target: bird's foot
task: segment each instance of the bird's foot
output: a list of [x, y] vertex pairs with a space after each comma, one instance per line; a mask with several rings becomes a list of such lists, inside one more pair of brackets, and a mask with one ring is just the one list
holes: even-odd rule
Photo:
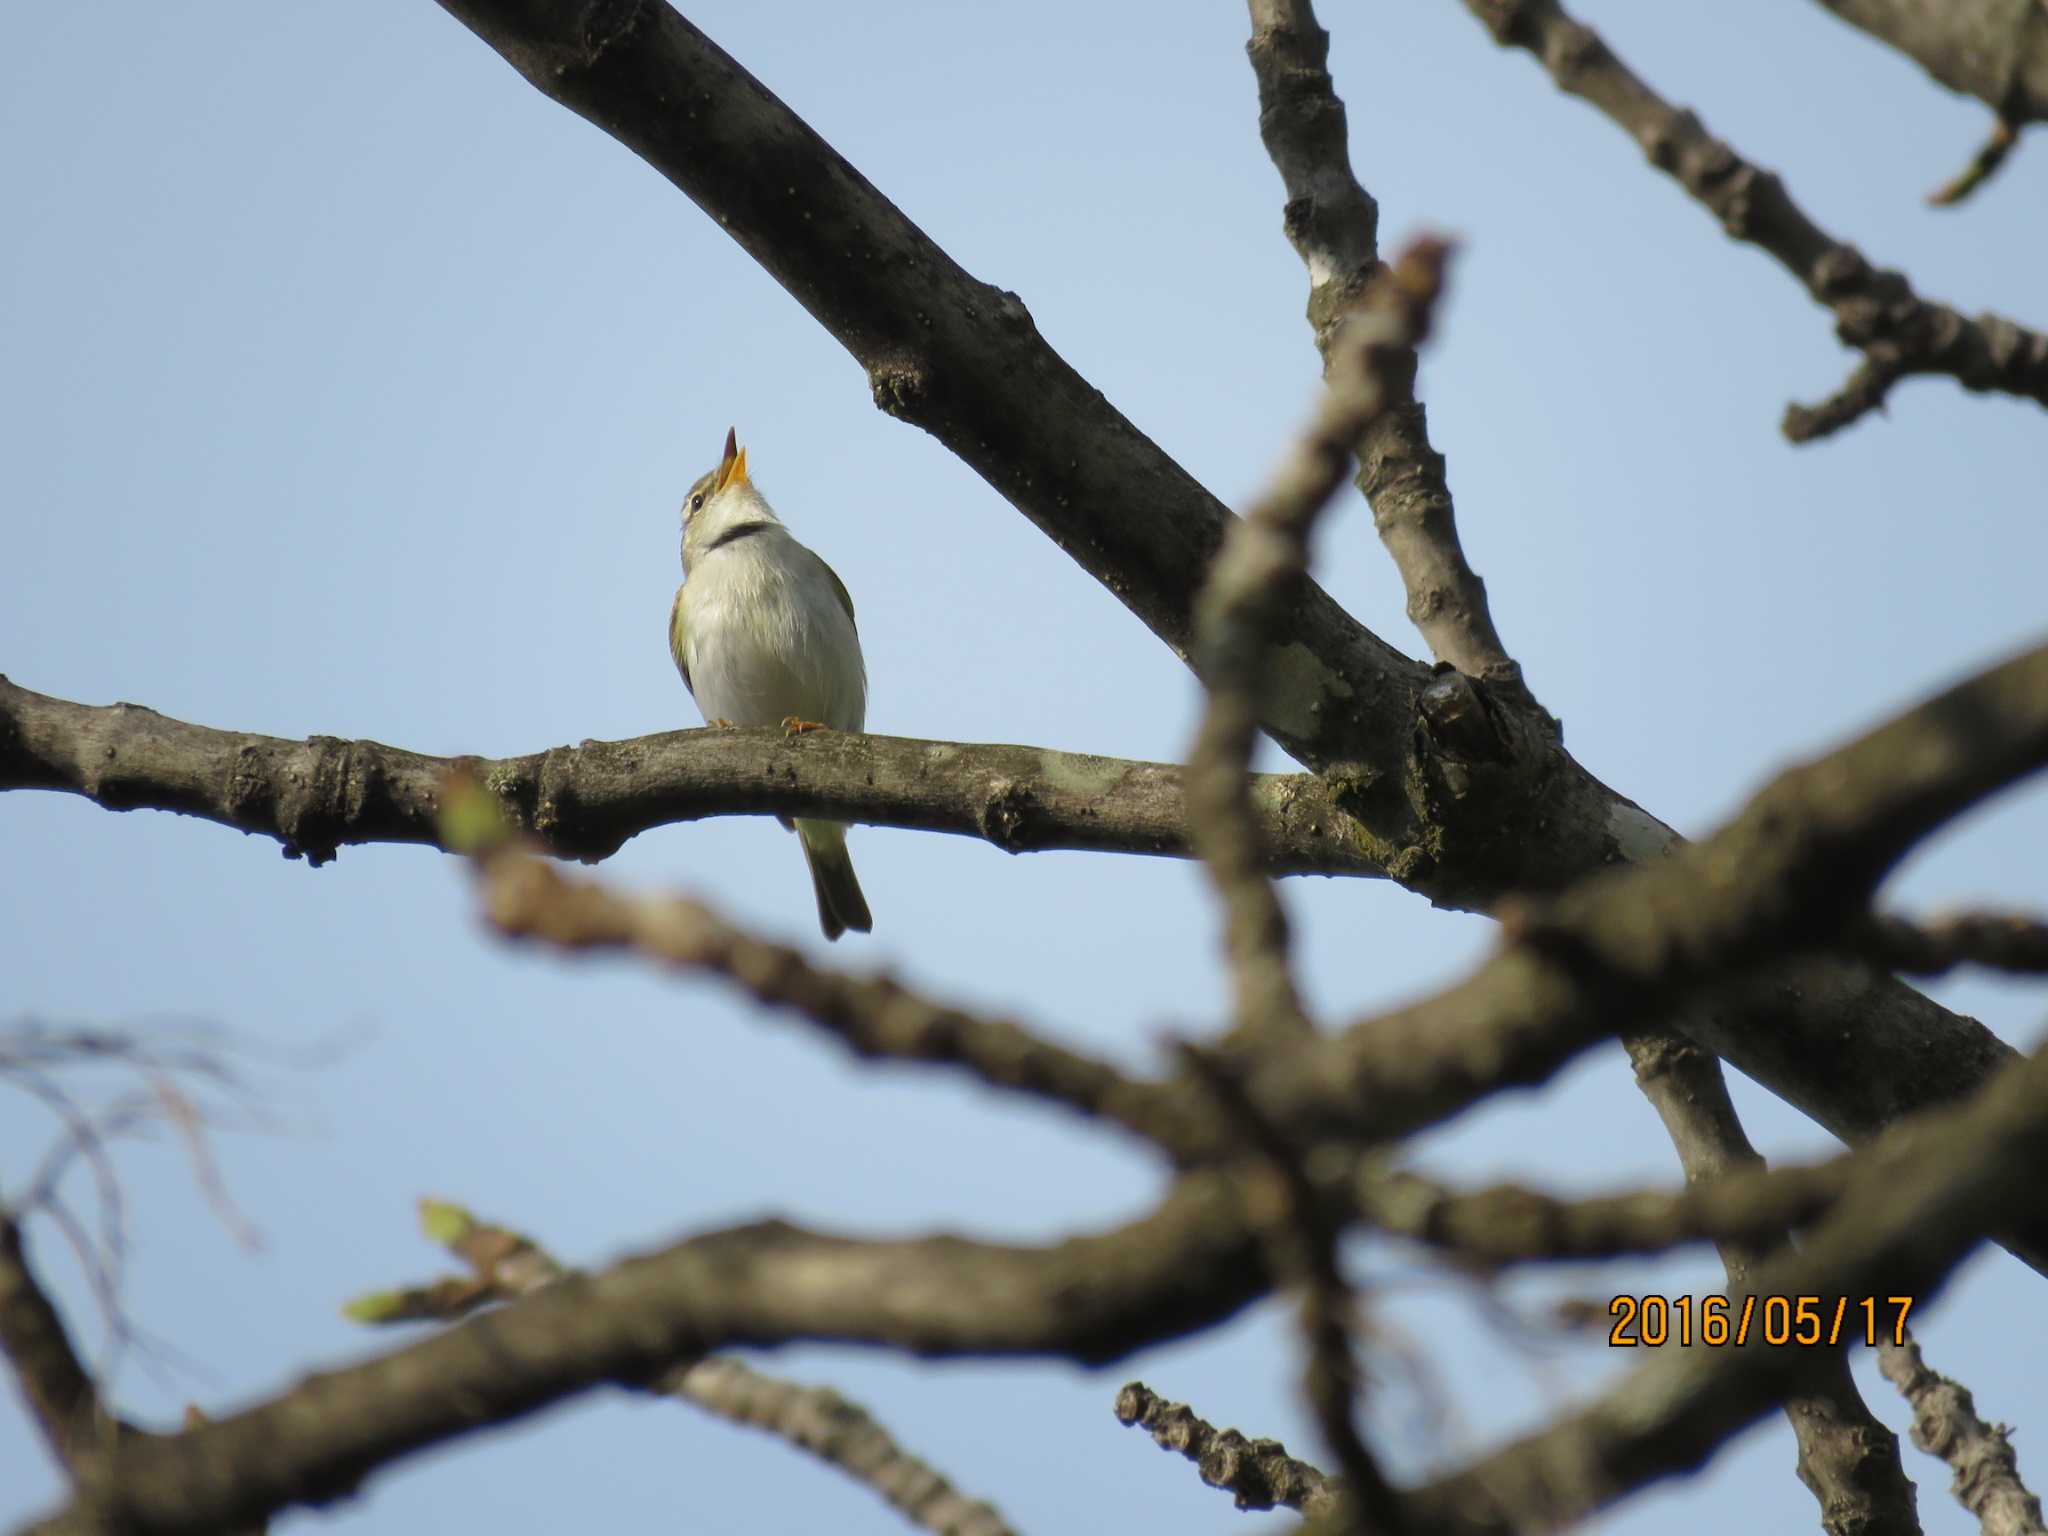
[[786, 733], [792, 736], [808, 732], [825, 730], [830, 728], [822, 722], [806, 721], [795, 715], [791, 715], [784, 718], [781, 724]]
[[738, 728], [735, 723], [727, 719], [721, 717], [707, 720], [706, 724], [707, 728], [721, 730], [733, 730]]

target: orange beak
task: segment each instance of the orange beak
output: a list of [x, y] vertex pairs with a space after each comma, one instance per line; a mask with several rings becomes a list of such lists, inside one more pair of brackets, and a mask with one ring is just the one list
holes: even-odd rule
[[720, 494], [734, 484], [744, 485], [748, 480], [745, 449], [737, 447], [736, 431], [729, 429], [717, 477], [714, 483], [713, 494]]

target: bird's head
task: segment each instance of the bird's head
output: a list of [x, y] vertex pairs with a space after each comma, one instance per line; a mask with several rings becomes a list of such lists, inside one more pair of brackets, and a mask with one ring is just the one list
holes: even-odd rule
[[729, 429], [720, 463], [693, 482], [681, 508], [686, 565], [692, 553], [706, 548], [723, 532], [745, 523], [778, 520], [749, 478], [746, 450], [737, 444], [735, 431]]

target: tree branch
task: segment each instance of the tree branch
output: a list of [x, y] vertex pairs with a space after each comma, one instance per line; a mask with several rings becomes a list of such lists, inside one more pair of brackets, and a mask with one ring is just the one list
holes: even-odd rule
[[765, 1006], [795, 1013], [865, 1057], [958, 1065], [988, 1085], [1022, 1093], [1119, 1126], [1182, 1158], [1213, 1142], [1209, 1117], [1184, 1094], [1131, 1078], [1110, 1064], [1043, 1039], [1012, 1021], [984, 1017], [933, 1002], [887, 977], [863, 978], [811, 964], [798, 950], [752, 937], [693, 899], [622, 894], [510, 849], [487, 857], [482, 863], [483, 903], [492, 926], [508, 937], [539, 940], [570, 951], [629, 950], [671, 967], [704, 971], [727, 978]]
[[1919, 62], [1935, 79], [1955, 92], [1976, 97], [1993, 111], [2018, 123], [2048, 120], [2048, 17], [2036, 0], [1818, 0], [1838, 17]]
[[[1902, 1466], [1897, 1436], [1871, 1412], [1853, 1378], [1845, 1352], [1833, 1351], [1781, 1405], [1797, 1442], [1797, 1476], [1817, 1500], [1826, 1536], [1920, 1536], [1915, 1487]], [[1690, 1041], [1667, 1031], [1624, 1033], [1624, 1039], [1638, 1083], [1655, 1108], [1680, 1157], [1689, 1186], [1711, 1188], [1743, 1173], [1768, 1176], [1736, 1113], [1720, 1063]], [[1749, 1293], [1754, 1271], [1771, 1255], [1787, 1248], [1795, 1221], [1786, 1221], [1715, 1239], [1730, 1296]], [[1886, 1152], [1882, 1146], [1837, 1162], [1858, 1171]]]
[[1161, 1449], [1172, 1450], [1194, 1462], [1204, 1484], [1232, 1493], [1239, 1510], [1268, 1510], [1282, 1506], [1313, 1516], [1337, 1513], [1336, 1489], [1327, 1476], [1311, 1464], [1290, 1456], [1281, 1442], [1270, 1439], [1249, 1440], [1235, 1429], [1219, 1431], [1186, 1405], [1161, 1398], [1141, 1382], [1134, 1381], [1121, 1388], [1113, 1409], [1121, 1424], [1143, 1428]]
[[[44, 696], [0, 678], [0, 788], [67, 790], [112, 810], [147, 808], [180, 812], [281, 841], [287, 855], [325, 863], [341, 846], [386, 841], [440, 846], [436, 822], [442, 787], [457, 765], [492, 791], [507, 817], [557, 855], [596, 861], [653, 826], [725, 814], [813, 815], [980, 838], [1009, 853], [1069, 849], [1191, 857], [1181, 768], [1021, 746], [963, 744], [833, 732], [688, 730], [496, 759], [428, 756], [371, 742], [322, 737], [296, 741], [187, 724], [136, 705], [88, 706]], [[1254, 775], [1250, 800], [1274, 873], [1382, 874], [1326, 784], [1308, 773]]]
[[[1381, 267], [1376, 249], [1378, 207], [1351, 171], [1346, 112], [1327, 70], [1328, 34], [1318, 24], [1310, 0], [1249, 0], [1252, 34], [1246, 48], [1258, 85], [1260, 136], [1285, 187], [1284, 229], [1310, 277], [1307, 315], [1328, 378], [1340, 322]], [[1410, 348], [1388, 355], [1382, 367], [1387, 403], [1354, 434], [1358, 487], [1372, 508], [1376, 530], [1404, 579], [1408, 615], [1438, 660], [1497, 686], [1512, 703], [1534, 711], [1535, 702], [1494, 627], [1483, 582], [1467, 561], [1458, 537], [1444, 459], [1429, 443], [1425, 410], [1415, 395], [1416, 356]]]
[[1842, 389], [1818, 406], [1788, 406], [1782, 428], [1793, 442], [1808, 441], [1838, 430], [1882, 405], [1898, 379], [1925, 373], [1952, 377], [1971, 392], [1999, 391], [2048, 406], [2048, 337], [1994, 315], [1967, 318], [1952, 308], [1920, 298], [1902, 275], [1874, 267], [1858, 252], [1820, 229], [1794, 204], [1778, 177], [1751, 164], [1708, 134], [1694, 115], [1671, 107], [1630, 70], [1592, 30], [1568, 16], [1553, 0], [1464, 0], [1500, 43], [1523, 48], [1543, 62], [1561, 89], [1592, 104], [1643, 147], [1652, 164], [1675, 179], [1719, 221], [1726, 233], [1771, 255], [1835, 316], [1838, 338], [1863, 353], [1863, 361]]
[[1210, 696], [1188, 761], [1191, 831], [1224, 905], [1235, 1027], [1247, 1041], [1266, 1030], [1299, 1036], [1310, 1028], [1291, 976], [1285, 915], [1267, 878], [1249, 786], [1249, 766], [1258, 728], [1258, 701], [1265, 696], [1267, 643], [1307, 577], [1312, 526], [1341, 484], [1353, 440], [1393, 402], [1392, 375], [1424, 335], [1442, 284], [1450, 248], [1440, 241], [1417, 240], [1368, 292], [1333, 342], [1329, 383], [1310, 428], [1242, 520], [1232, 523], [1198, 603], [1198, 644]]
[[[1781, 774], [1715, 837], [1680, 849], [1656, 865], [1613, 871], [1506, 922], [1514, 941], [1467, 980], [1421, 1003], [1364, 1022], [1277, 1059], [1260, 1072], [1254, 1095], [1266, 1113], [1305, 1137], [1326, 1131], [1389, 1141], [1460, 1111], [1500, 1087], [1538, 1082], [1628, 1018], [1655, 1019], [1688, 989], [1709, 985], [1730, 970], [1767, 965], [1784, 954], [1835, 943], [1862, 916], [1875, 885], [1917, 840], [1978, 800], [2048, 764], [2048, 647], [2043, 645], [1961, 683], [1818, 760]], [[2038, 1216], [2007, 1242], [2037, 1267], [2048, 1263], [2048, 1223]]]
[[1268, 1279], [1235, 1197], [1219, 1174], [1183, 1179], [1151, 1215], [1121, 1228], [1040, 1248], [986, 1243], [946, 1235], [869, 1243], [767, 1222], [705, 1234], [595, 1273], [568, 1276], [514, 1303], [363, 1363], [311, 1376], [275, 1399], [176, 1435], [119, 1443], [68, 1508], [31, 1528], [44, 1536], [148, 1530], [157, 1536], [204, 1532], [296, 1505], [321, 1505], [347, 1495], [373, 1470], [404, 1456], [607, 1383], [642, 1386], [714, 1349], [816, 1340], [882, 1345], [923, 1357], [1045, 1355], [1097, 1364], [1225, 1319], [1265, 1290]]
[[[759, 1372], [729, 1356], [678, 1364], [650, 1385], [652, 1390], [696, 1406], [728, 1421], [765, 1431], [838, 1468], [898, 1509], [913, 1525], [941, 1536], [1015, 1536], [1009, 1525], [991, 1505], [965, 1497], [941, 1474], [905, 1449], [866, 1411], [830, 1388], [805, 1387]], [[574, 1273], [525, 1235], [477, 1219], [466, 1210], [439, 1200], [421, 1201], [422, 1224], [428, 1235], [470, 1266], [471, 1275], [425, 1287], [366, 1298], [350, 1307], [352, 1314], [373, 1324], [423, 1318], [452, 1323], [482, 1306], [527, 1296]]]
[[1914, 1416], [1912, 1439], [1918, 1449], [1947, 1461], [1953, 1471], [1952, 1493], [1979, 1522], [1983, 1536], [2048, 1536], [2040, 1501], [2021, 1480], [2008, 1426], [1988, 1424], [1979, 1417], [1969, 1389], [1927, 1367], [1917, 1343], [1908, 1333], [1902, 1340], [1886, 1339], [1878, 1348], [1879, 1369], [1911, 1406]]
[[17, 1215], [0, 1207], [0, 1349], [12, 1365], [22, 1397], [56, 1460], [75, 1478], [123, 1429], [105, 1410], [93, 1382], [75, 1352], [62, 1318], [30, 1269]]
[[[1731, 1435], [1758, 1417], [1820, 1363], [1821, 1349], [1768, 1346], [1754, 1325], [1745, 1346], [1663, 1350], [1593, 1405], [1409, 1496], [1442, 1533], [1520, 1533], [1566, 1526], [1659, 1477], [1697, 1467]], [[2013, 1199], [2032, 1199], [2041, 1160], [2048, 1155], [2048, 1052], [2007, 1068], [1979, 1100], [1965, 1110], [1938, 1112], [1914, 1129], [1921, 1154], [1903, 1168], [1886, 1163], [1872, 1164], [1800, 1250], [1782, 1255], [1755, 1273], [1756, 1295], [1910, 1296], [1925, 1306]]]

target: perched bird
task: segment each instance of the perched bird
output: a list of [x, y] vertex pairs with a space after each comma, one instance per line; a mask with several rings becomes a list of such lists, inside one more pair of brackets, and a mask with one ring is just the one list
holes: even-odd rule
[[[684, 503], [681, 557], [686, 580], [676, 594], [669, 625], [672, 657], [708, 724], [727, 726], [783, 725], [792, 732], [829, 728], [857, 732], [864, 726], [866, 677], [851, 597], [830, 566], [791, 535], [748, 477], [746, 454], [729, 430], [720, 464], [694, 483]], [[870, 932], [873, 922], [847, 851], [844, 823], [781, 817], [782, 825], [798, 834], [811, 872], [823, 935], [834, 941], [847, 929]]]

